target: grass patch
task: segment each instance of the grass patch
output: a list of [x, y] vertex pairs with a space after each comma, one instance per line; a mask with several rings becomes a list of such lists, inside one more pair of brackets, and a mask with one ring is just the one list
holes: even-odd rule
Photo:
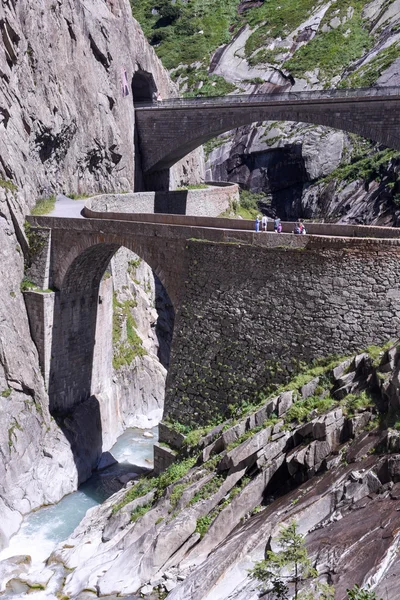
[[365, 65], [361, 67], [346, 77], [339, 85], [340, 88], [354, 88], [371, 87], [379, 78], [386, 69], [390, 67], [393, 63], [400, 55], [400, 43], [395, 43], [390, 46], [381, 51], [381, 52]]
[[131, 522], [135, 522], [141, 517], [145, 514], [151, 509], [152, 505], [153, 504], [149, 503], [142, 506], [140, 506], [136, 507], [132, 513], [130, 518]]
[[366, 410], [375, 406], [374, 400], [371, 395], [368, 391], [364, 391], [358, 394], [349, 394], [340, 402], [343, 412], [346, 416], [352, 416], [358, 412]]
[[11, 390], [12, 392], [11, 388], [8, 388], [6, 389], [1, 392], [1, 396], [5, 398], [8, 398], [11, 394]]
[[12, 182], [8, 180], [5, 180], [0, 178], [0, 187], [7, 190], [14, 192], [18, 190], [18, 187]]
[[223, 135], [225, 136], [221, 136], [207, 140], [203, 146], [205, 152], [206, 158], [207, 159], [213, 150], [220, 147], [224, 144], [228, 142], [233, 137], [230, 135]]
[[31, 211], [31, 215], [38, 216], [46, 215], [53, 211], [55, 206], [56, 199], [57, 198], [53, 195], [47, 198], [37, 200], [35, 207], [33, 207]]
[[309, 421], [312, 417], [313, 413], [317, 413], [319, 415], [324, 413], [337, 404], [337, 403], [332, 397], [328, 396], [323, 398], [316, 396], [310, 396], [310, 397], [296, 401], [289, 409], [284, 416], [285, 423], [295, 422], [300, 423]]
[[184, 492], [187, 487], [187, 484], [177, 484], [174, 488], [171, 494], [169, 499], [171, 504], [171, 509], [170, 513], [176, 507]]
[[200, 535], [202, 539], [207, 532], [214, 518], [210, 515], [206, 515], [197, 519], [196, 529], [195, 532], [200, 534]]
[[354, 13], [353, 17], [345, 22], [337, 28], [324, 32], [320, 30], [314, 38], [307, 44], [299, 48], [292, 58], [286, 61], [284, 65], [294, 76], [303, 77], [306, 72], [313, 71], [318, 67], [320, 80], [327, 80], [341, 73], [345, 67], [361, 56], [372, 47], [373, 41], [365, 25], [361, 15], [364, 2], [353, 2]]
[[[187, 98], [194, 97], [221, 97], [233, 92], [237, 89], [235, 85], [225, 80], [222, 76], [216, 75], [210, 75], [206, 72], [199, 72], [194, 84], [193, 79], [190, 85], [190, 79], [188, 82], [189, 86], [189, 90], [182, 95]], [[191, 85], [196, 87], [190, 89]]]
[[364, 180], [367, 184], [374, 180], [380, 181], [387, 176], [387, 170], [390, 162], [400, 158], [400, 152], [392, 149], [385, 149], [375, 152], [368, 156], [357, 155], [352, 158], [350, 164], [340, 166], [321, 181], [328, 183], [333, 180], [350, 182], [358, 180]]
[[154, 500], [152, 505], [160, 498], [168, 486], [182, 478], [194, 465], [197, 459], [191, 456], [190, 458], [174, 463], [165, 471], [157, 477], [145, 477], [141, 480], [129, 490], [121, 501], [113, 507], [112, 511], [113, 515], [126, 505], [134, 500], [143, 496], [153, 490], [156, 491]]
[[208, 185], [199, 183], [200, 184], [191, 184], [189, 185], [176, 188], [176, 191], [185, 191], [189, 190], [206, 189], [209, 187]]
[[231, 36], [230, 27], [238, 21], [237, 8], [240, 0], [192, 0], [188, 3], [178, 2], [174, 4], [169, 0], [160, 1], [148, 0], [131, 0], [133, 16], [139, 21], [148, 40], [155, 48], [158, 55], [167, 69], [171, 69], [181, 64], [190, 64], [197, 61], [208, 62], [209, 56], [217, 47], [230, 41]]
[[189, 504], [192, 505], [200, 501], [205, 500], [209, 498], [219, 490], [225, 479], [225, 477], [221, 476], [216, 476], [208, 482], [196, 493], [192, 499]]
[[[140, 337], [136, 332], [136, 323], [131, 311], [137, 304], [134, 300], [127, 300], [123, 302], [119, 302], [114, 292], [113, 303], [113, 328], [112, 332], [113, 348], [113, 366], [116, 371], [126, 365], [130, 365], [136, 357], [143, 356], [147, 354]], [[126, 339], [122, 339], [124, 322], [126, 327]]]
[[[285, 49], [280, 48], [276, 48], [272, 49], [262, 48], [248, 58], [248, 64], [251, 66], [255, 66], [259, 64], [270, 64], [274, 65], [279, 63], [276, 58], [278, 56], [286, 53]], [[265, 83], [262, 79], [260, 83]]]
[[279, 37], [284, 38], [301, 24], [315, 10], [316, 6], [315, 0], [287, 0], [268, 0], [262, 6], [248, 10], [244, 14], [244, 19], [253, 27], [262, 23], [262, 26], [257, 28], [247, 40], [245, 48], [246, 56], [250, 56], [255, 51], [268, 43], [268, 41]]

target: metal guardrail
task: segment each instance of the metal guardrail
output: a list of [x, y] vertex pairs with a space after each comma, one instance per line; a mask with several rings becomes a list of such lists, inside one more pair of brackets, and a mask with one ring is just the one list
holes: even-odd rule
[[400, 98], [400, 87], [386, 87], [347, 89], [339, 89], [297, 92], [287, 92], [263, 94], [215, 96], [211, 97], [179, 98], [170, 98], [163, 100], [151, 102], [151, 101], [135, 103], [135, 110], [148, 109], [158, 109], [178, 107], [210, 106], [220, 104], [238, 104], [287, 102], [308, 101], [360, 98], [375, 98], [397, 96]]

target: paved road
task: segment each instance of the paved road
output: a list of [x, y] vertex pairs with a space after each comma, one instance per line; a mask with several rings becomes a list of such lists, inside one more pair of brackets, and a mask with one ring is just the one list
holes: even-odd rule
[[74, 200], [62, 194], [56, 196], [56, 201], [54, 210], [46, 216], [66, 218], [84, 218], [81, 212], [83, 210], [85, 203], [85, 199]]

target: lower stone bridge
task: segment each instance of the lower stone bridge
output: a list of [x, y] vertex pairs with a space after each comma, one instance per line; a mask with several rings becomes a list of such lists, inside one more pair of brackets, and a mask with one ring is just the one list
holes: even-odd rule
[[36, 281], [43, 288], [52, 288], [55, 292], [26, 294], [33, 336], [37, 344], [48, 387], [51, 413], [65, 415], [91, 395], [93, 358], [100, 282], [113, 254], [124, 245], [148, 263], [161, 280], [175, 307], [176, 316], [164, 411], [171, 417], [185, 422], [203, 423], [224, 412], [230, 404], [252, 399], [256, 393], [272, 382], [284, 381], [304, 361], [331, 354], [346, 354], [398, 336], [400, 329], [400, 229], [374, 227], [310, 224], [307, 236], [292, 235], [293, 223], [284, 223], [283, 234], [256, 232], [248, 229], [254, 225], [247, 221], [175, 215], [142, 215], [99, 213], [87, 208], [90, 218], [72, 219], [49, 217], [27, 217], [33, 229], [42, 239]]
[[243, 125], [264, 121], [294, 121], [326, 126], [354, 133], [389, 147], [400, 150], [400, 88], [396, 87], [383, 88], [326, 90], [320, 91], [296, 92], [263, 95], [259, 94], [209, 98], [171, 99], [155, 103], [140, 103], [135, 105], [135, 116], [138, 129], [143, 172], [148, 173], [165, 171], [187, 154], [213, 137]]

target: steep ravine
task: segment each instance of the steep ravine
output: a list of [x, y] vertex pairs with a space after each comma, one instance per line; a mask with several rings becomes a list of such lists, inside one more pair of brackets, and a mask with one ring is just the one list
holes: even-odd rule
[[[69, 443], [49, 414], [47, 394], [39, 366], [38, 355], [30, 334], [28, 319], [20, 286], [23, 279], [27, 245], [23, 227], [24, 219], [39, 198], [45, 198], [61, 192], [80, 194], [102, 191], [134, 190], [135, 179], [140, 179], [140, 163], [135, 164], [133, 96], [137, 89], [131, 86], [136, 72], [149, 78], [165, 98], [177, 94], [177, 90], [146, 40], [138, 24], [132, 17], [128, 0], [84, 0], [57, 2], [50, 0], [3, 1], [0, 7], [0, 141], [0, 242], [2, 286], [0, 292], [0, 399], [2, 418], [0, 442], [0, 549], [6, 546], [9, 538], [18, 528], [23, 515], [44, 504], [55, 502], [77, 487], [78, 475]], [[171, 170], [171, 186], [194, 182], [202, 179], [202, 154], [197, 151]], [[163, 370], [150, 365], [146, 376], [158, 396], [163, 376]], [[138, 376], [138, 396], [144, 404], [144, 387]], [[131, 405], [127, 410], [126, 423], [134, 421]], [[121, 89], [126, 71], [128, 96]], [[115, 439], [118, 431], [109, 431], [109, 440]], [[126, 426], [121, 422], [116, 429]]]
[[65, 583], [58, 584], [56, 594], [75, 598], [140, 593], [150, 598], [205, 600], [254, 599], [260, 597], [256, 582], [249, 578], [247, 569], [262, 556], [266, 547], [282, 525], [295, 519], [306, 536], [307, 547], [321, 578], [335, 586], [337, 600], [346, 598], [345, 588], [371, 581], [379, 594], [390, 600], [395, 600], [397, 592], [390, 584], [392, 573], [398, 569], [398, 501], [400, 441], [397, 427], [400, 354], [396, 345], [383, 352], [373, 347], [368, 352], [342, 361], [324, 361], [298, 376], [279, 393], [265, 398], [237, 417], [209, 430], [190, 433], [184, 441], [181, 460], [157, 479], [146, 478], [129, 489], [120, 491], [101, 506], [91, 510], [70, 538], [56, 549], [47, 564], [50, 571], [67, 568]]

